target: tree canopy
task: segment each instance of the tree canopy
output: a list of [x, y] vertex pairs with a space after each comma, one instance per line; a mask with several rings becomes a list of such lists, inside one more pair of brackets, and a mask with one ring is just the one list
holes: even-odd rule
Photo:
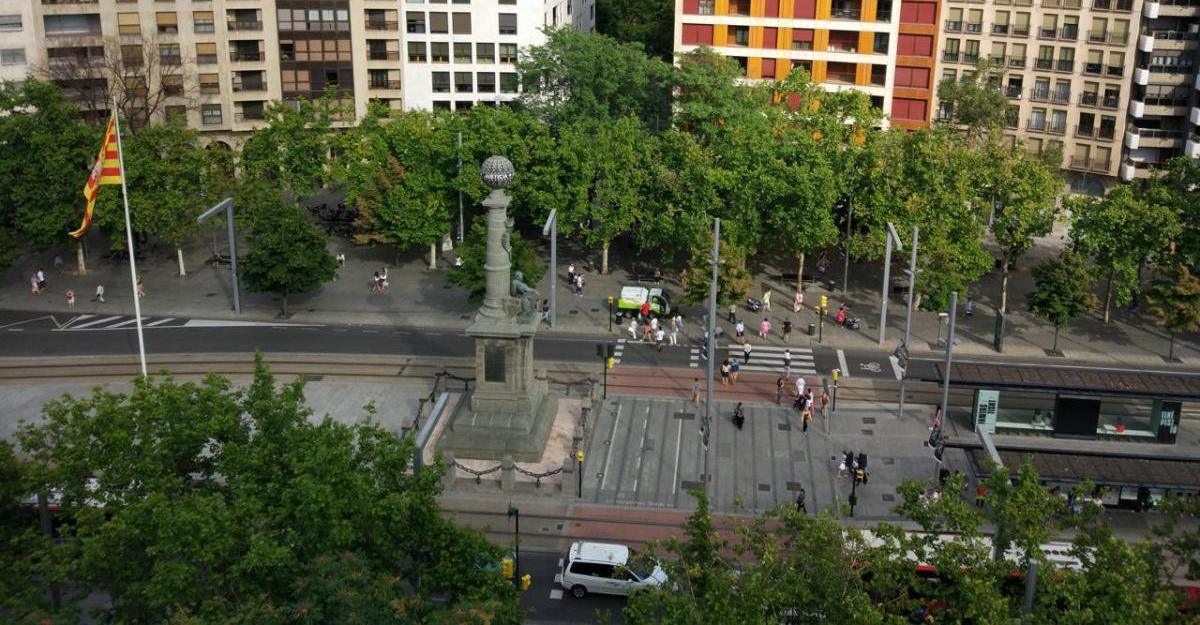
[[288, 295], [310, 292], [333, 278], [336, 271], [336, 260], [327, 250], [328, 236], [309, 220], [308, 215], [293, 202], [285, 202], [278, 191], [260, 183], [251, 183], [251, 204], [256, 209], [247, 238], [249, 249], [239, 271], [248, 289], [252, 291], [276, 293], [282, 297], [281, 314], [287, 316]]

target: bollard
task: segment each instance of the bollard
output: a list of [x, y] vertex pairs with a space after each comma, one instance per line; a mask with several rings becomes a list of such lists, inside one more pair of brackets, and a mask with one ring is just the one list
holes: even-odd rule
[[516, 474], [514, 461], [510, 454], [506, 454], [502, 460], [500, 472], [501, 474], [501, 487], [503, 491], [510, 492], [515, 489]]
[[451, 490], [455, 484], [457, 475], [457, 469], [454, 464], [456, 460], [452, 451], [445, 451], [442, 455], [445, 470], [442, 476], [442, 485], [445, 490]]
[[565, 499], [576, 500], [576, 481], [577, 479], [575, 475], [576, 467], [575, 461], [572, 457], [568, 456], [563, 461], [562, 465], [561, 496]]

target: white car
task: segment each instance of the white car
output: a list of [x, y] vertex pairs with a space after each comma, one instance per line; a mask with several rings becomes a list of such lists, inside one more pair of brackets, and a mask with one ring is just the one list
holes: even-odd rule
[[629, 595], [635, 590], [664, 584], [669, 577], [656, 562], [650, 562], [650, 569], [637, 562], [630, 563], [631, 550], [624, 545], [581, 541], [572, 544], [568, 553], [559, 563], [559, 583], [575, 597], [582, 598], [588, 593], [622, 595]]

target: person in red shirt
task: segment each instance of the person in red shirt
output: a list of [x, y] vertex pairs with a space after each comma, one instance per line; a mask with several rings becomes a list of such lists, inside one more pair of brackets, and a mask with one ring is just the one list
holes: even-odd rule
[[649, 302], [648, 301], [641, 304], [640, 311], [641, 315], [644, 319], [648, 319], [650, 315], [651, 309]]

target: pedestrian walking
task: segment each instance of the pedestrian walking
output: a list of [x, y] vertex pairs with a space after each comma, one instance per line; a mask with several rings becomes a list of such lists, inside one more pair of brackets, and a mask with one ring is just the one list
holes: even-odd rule
[[731, 368], [730, 361], [727, 359], [722, 362], [720, 369], [721, 376], [723, 385], [728, 385], [730, 380], [730, 376]]
[[845, 459], [845, 454], [849, 452], [843, 452], [842, 458], [839, 462], [837, 473], [837, 477], [846, 477], [848, 469], [847, 463]]
[[734, 410], [732, 421], [739, 431], [742, 430], [745, 419], [743, 407], [743, 403], [739, 401]]
[[576, 271], [573, 262], [568, 267], [567, 274], [568, 272], [568, 284], [574, 289]]
[[683, 328], [683, 322], [680, 314], [676, 313], [673, 320], [672, 329], [670, 336], [670, 345], [674, 346], [677, 345], [677, 340], [678, 334], [682, 332]]
[[695, 378], [692, 387], [692, 400], [695, 405], [699, 404], [701, 386], [699, 378]]
[[677, 346], [677, 342], [678, 330], [673, 326], [669, 336], [669, 345], [673, 346]]
[[763, 321], [760, 324], [760, 337], [764, 339], [768, 338], [770, 333], [771, 327], [771, 323], [768, 317], [764, 317]]
[[650, 324], [652, 331], [658, 332], [659, 328], [659, 321], [657, 317], [652, 314], [650, 320]]
[[31, 276], [31, 293], [35, 295], [40, 295], [41, 291], [36, 275]]
[[649, 343], [653, 339], [654, 333], [651, 325], [648, 320], [643, 326], [642, 331], [642, 337], [643, 341]]
[[808, 430], [810, 422], [812, 421], [812, 409], [811, 405], [806, 405], [805, 410], [801, 412], [802, 429], [802, 433], [806, 434]]
[[584, 288], [585, 284], [584, 277], [581, 273], [576, 276], [576, 281], [577, 289], [576, 294], [581, 297], [583, 296]]
[[781, 405], [782, 398], [786, 384], [786, 376], [782, 375], [777, 378], [776, 385], [776, 401], [777, 405]]
[[804, 295], [799, 289], [794, 292], [793, 305], [793, 313], [797, 314], [801, 311], [803, 307]]
[[846, 308], [845, 304], [841, 304], [836, 314], [834, 319], [837, 325], [844, 331], [846, 321], [848, 316], [848, 312]]
[[968, 297], [966, 301], [965, 308], [965, 318], [972, 318], [974, 310], [974, 302], [972, 298]]
[[100, 303], [105, 303], [104, 297], [105, 291], [103, 284], [98, 284], [96, 288], [95, 295], [93, 301], [97, 301]]
[[730, 365], [731, 369], [730, 373], [732, 382], [735, 383], [738, 381], [739, 374], [741, 365], [735, 360], [733, 360]]
[[656, 349], [660, 352], [662, 351], [665, 336], [665, 332], [661, 328], [656, 331], [655, 336]]
[[790, 342], [790, 335], [792, 331], [793, 325], [790, 319], [786, 319], [783, 324], [782, 328], [783, 334], [783, 338], [786, 345]]
[[735, 325], [736, 336], [741, 342], [745, 343], [744, 335], [745, 331], [745, 326], [743, 320], [738, 320]]
[[786, 348], [783, 354], [783, 363], [785, 374], [790, 375], [790, 371], [792, 359], [790, 352], [790, 349]]
[[822, 392], [820, 399], [820, 406], [822, 413], [823, 420], [828, 418], [828, 407], [830, 400], [830, 394], [828, 388], [824, 388]]
[[35, 275], [35, 277], [39, 291], [44, 291], [47, 287], [47, 283], [44, 270], [39, 268]]
[[800, 486], [795, 499], [795, 506], [797, 511], [802, 514], [807, 514], [806, 505], [806, 492], [802, 485]]
[[763, 310], [766, 311], [771, 311], [771, 296], [772, 292], [769, 287], [764, 289], [764, 293], [762, 298]]
[[737, 311], [736, 304], [731, 304], [729, 308], [728, 315], [728, 323], [735, 323], [737, 320], [737, 314], [736, 316]]
[[674, 316], [674, 320], [673, 318], [675, 329], [676, 331], [682, 333], [683, 331], [683, 320], [681, 314], [677, 312]]
[[796, 398], [794, 403], [794, 407], [798, 410], [802, 417], [806, 411], [808, 399], [807, 395], [801, 395]]
[[628, 333], [631, 341], [637, 340], [637, 332], [638, 328], [636, 319], [631, 319], [628, 328]]
[[143, 277], [139, 275], [136, 281], [136, 291], [138, 299], [144, 298], [146, 294], [145, 286]]
[[344, 253], [340, 252], [336, 256], [336, 261], [339, 268], [344, 268], [346, 264], [346, 257]]
[[645, 300], [641, 305], [639, 309], [640, 315], [643, 320], [647, 320], [649, 317], [651, 312], [651, 308], [649, 302]]
[[57, 254], [53, 259], [53, 266], [56, 273], [61, 274], [63, 271], [65, 263], [62, 257]]
[[75, 292], [71, 289], [66, 289], [66, 299], [67, 305], [69, 310], [73, 310], [75, 303]]
[[748, 342], [743, 344], [743, 364], [749, 364], [750, 359], [752, 350], [752, 346]]
[[374, 271], [371, 279], [369, 288], [372, 293], [376, 293], [380, 292], [382, 280], [380, 275], [378, 271]]
[[380, 291], [385, 292], [389, 285], [388, 278], [388, 267], [384, 266], [380, 274], [381, 281], [380, 282]]

